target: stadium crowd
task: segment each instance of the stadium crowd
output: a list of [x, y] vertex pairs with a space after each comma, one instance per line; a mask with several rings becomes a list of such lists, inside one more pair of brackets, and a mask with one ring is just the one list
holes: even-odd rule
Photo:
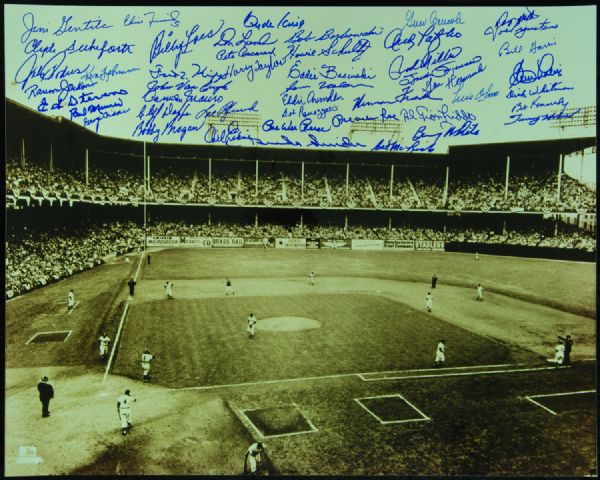
[[[124, 222], [83, 224], [75, 227], [57, 227], [50, 229], [32, 227], [21, 229], [8, 227], [6, 239], [6, 296], [9, 298], [100, 264], [106, 257], [140, 249], [143, 245], [143, 229], [138, 223]], [[530, 246], [542, 246], [595, 251], [595, 240], [592, 234], [584, 234], [574, 231], [560, 233], [555, 236], [546, 236], [536, 231], [510, 231], [499, 233], [488, 230], [456, 229], [447, 231], [410, 226], [384, 227], [349, 226], [345, 229], [338, 225], [305, 225], [286, 226], [279, 224], [245, 225], [221, 223], [211, 224], [192, 224], [185, 222], [155, 221], [147, 227], [147, 235], [176, 235], [181, 236], [261, 238], [270, 237], [298, 237], [335, 239], [432, 240], [489, 243]]]
[[6, 237], [5, 282], [6, 296], [10, 298], [24, 292], [64, 278], [102, 263], [104, 257], [113, 254], [118, 255], [143, 246], [142, 229], [133, 222], [117, 223], [112, 224], [106, 223], [77, 227], [57, 227], [53, 229], [38, 229], [34, 226], [17, 230], [9, 228]]
[[[345, 176], [308, 173], [303, 179], [281, 172], [261, 172], [258, 177], [242, 172], [221, 173], [211, 176], [195, 171], [186, 173], [170, 168], [162, 168], [151, 173], [146, 199], [152, 203], [190, 203], [228, 205], [273, 205], [329, 207], [417, 209], [443, 209], [489, 211], [552, 211], [559, 212], [594, 211], [596, 203], [595, 192], [583, 184], [565, 175], [561, 176], [561, 196], [557, 199], [558, 180], [555, 174], [518, 174], [510, 177], [508, 192], [504, 192], [504, 180], [494, 175], [451, 178], [445, 204], [443, 181], [439, 178], [421, 178], [405, 174], [395, 179], [390, 188], [389, 178], [351, 175], [347, 186]], [[66, 171], [55, 169], [51, 172], [34, 164], [28, 164], [22, 169], [14, 159], [7, 162], [6, 179], [8, 204], [24, 197], [30, 203], [31, 198], [79, 201], [139, 203], [144, 200], [143, 175], [121, 168], [112, 170], [93, 167], [89, 170], [87, 184], [83, 171]]]

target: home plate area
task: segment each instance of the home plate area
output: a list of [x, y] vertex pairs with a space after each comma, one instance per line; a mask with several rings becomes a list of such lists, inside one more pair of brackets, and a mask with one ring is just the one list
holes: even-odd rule
[[241, 413], [250, 423], [263, 438], [269, 438], [293, 435], [318, 431], [311, 421], [305, 417], [296, 404], [290, 404], [272, 407], [257, 408], [241, 410]]

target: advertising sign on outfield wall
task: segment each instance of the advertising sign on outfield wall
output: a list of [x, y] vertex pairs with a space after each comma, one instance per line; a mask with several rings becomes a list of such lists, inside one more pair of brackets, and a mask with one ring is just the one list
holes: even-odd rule
[[244, 246], [244, 239], [240, 237], [212, 237], [212, 246], [215, 248], [223, 248], [221, 247], [230, 248], [240, 248]]
[[244, 248], [264, 248], [265, 243], [268, 248], [274, 248], [275, 242], [275, 237], [244, 237]]
[[320, 246], [320, 242], [318, 238], [307, 238], [306, 241], [306, 248], [309, 249], [318, 249]]
[[419, 241], [415, 241], [415, 249], [418, 250], [441, 251], [444, 251], [444, 241], [421, 241], [417, 240]]
[[351, 246], [352, 250], [382, 250], [384, 246], [384, 241], [376, 239], [351, 239]]
[[320, 244], [320, 248], [329, 249], [351, 249], [351, 241], [342, 239], [321, 239]]
[[168, 236], [152, 235], [147, 236], [147, 241], [146, 245], [149, 247], [156, 247], [175, 246], [179, 246], [182, 239], [178, 236]]
[[404, 240], [395, 239], [391, 240], [384, 240], [384, 249], [399, 250], [414, 250], [415, 246], [413, 240]]
[[200, 248], [212, 248], [212, 238], [208, 237], [191, 237], [183, 237], [182, 240], [181, 246]]
[[276, 248], [299, 249], [306, 249], [306, 238], [276, 238], [275, 244]]

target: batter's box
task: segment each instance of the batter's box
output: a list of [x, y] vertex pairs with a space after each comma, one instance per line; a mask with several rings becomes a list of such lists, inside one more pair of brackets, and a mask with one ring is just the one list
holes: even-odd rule
[[67, 331], [40, 332], [33, 335], [25, 344], [35, 343], [58, 342], [62, 342], [66, 341], [72, 332], [72, 329]]
[[585, 390], [583, 391], [565, 392], [550, 394], [531, 395], [524, 398], [553, 415], [557, 415], [567, 413], [585, 411], [596, 412], [596, 390]]
[[408, 423], [409, 422], [427, 421], [432, 420], [400, 394], [387, 395], [359, 398], [354, 399], [359, 405], [382, 424]]
[[281, 406], [260, 408], [241, 410], [241, 413], [250, 423], [263, 438], [269, 438], [287, 436], [319, 431], [308, 418], [306, 418], [295, 403]]
[[56, 303], [49, 305], [48, 311], [44, 313], [42, 313], [42, 315], [47, 316], [56, 316], [67, 313], [67, 302], [56, 302]]

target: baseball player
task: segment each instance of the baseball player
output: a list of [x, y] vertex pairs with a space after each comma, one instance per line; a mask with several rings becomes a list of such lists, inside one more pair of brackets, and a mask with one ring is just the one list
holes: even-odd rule
[[143, 382], [145, 383], [149, 382], [150, 378], [149, 371], [150, 373], [150, 362], [154, 359], [154, 354], [153, 356], [147, 348], [142, 354], [141, 357], [141, 364], [143, 371]]
[[247, 320], [248, 324], [247, 325], [247, 330], [249, 337], [249, 339], [253, 339], [255, 334], [255, 325], [257, 321], [256, 318], [253, 313], [250, 313], [250, 314]]
[[108, 354], [108, 348], [111, 341], [111, 339], [107, 336], [105, 332], [99, 338], [100, 359], [103, 360], [105, 359], [107, 354]]
[[264, 237], [262, 241], [263, 245], [263, 250], [265, 250], [266, 251], [268, 247], [268, 238]]
[[235, 295], [234, 289], [233, 289], [231, 280], [227, 277], [226, 276], [226, 281], [225, 294], [226, 296], [230, 294], [233, 296], [234, 295]]
[[117, 403], [117, 409], [121, 425], [122, 432], [123, 436], [127, 434], [127, 430], [132, 427], [132, 416], [131, 418], [132, 403], [136, 401], [135, 397], [132, 396], [128, 388], [124, 393], [124, 394], [119, 397]]
[[553, 363], [555, 363], [557, 369], [563, 364], [564, 358], [565, 348], [564, 344], [560, 343], [555, 347], [555, 355], [553, 359], [548, 359], [548, 362]]
[[483, 301], [483, 287], [479, 284], [478, 283], [477, 290], [477, 296], [476, 300], [479, 301]]
[[67, 297], [67, 314], [70, 314], [73, 309], [75, 305], [75, 300], [74, 291], [72, 290], [70, 290]]
[[558, 336], [558, 339], [563, 342], [564, 342], [564, 354], [563, 365], [570, 365], [570, 356], [572, 348], [573, 342], [570, 335], [566, 335], [566, 337], [564, 337]]
[[164, 285], [164, 287], [166, 290], [167, 299], [173, 299], [173, 289], [172, 291], [174, 284], [171, 282], [167, 281]]
[[309, 275], [309, 285], [314, 286], [315, 283], [314, 282], [315, 275], [314, 272], [311, 271]]
[[475, 257], [474, 257], [477, 262], [479, 260], [479, 256], [478, 252], [475, 252]]
[[439, 367], [443, 365], [445, 361], [445, 340], [441, 339], [438, 344], [437, 346], [435, 360], [435, 367]]
[[433, 301], [431, 293], [429, 291], [426, 297], [426, 307], [428, 312], [431, 312], [432, 310], [432, 301]]
[[244, 463], [244, 474], [257, 475], [257, 468], [261, 465], [262, 461], [261, 454], [265, 451], [266, 445], [261, 442], [257, 442], [252, 444], [247, 450], [245, 454]]

